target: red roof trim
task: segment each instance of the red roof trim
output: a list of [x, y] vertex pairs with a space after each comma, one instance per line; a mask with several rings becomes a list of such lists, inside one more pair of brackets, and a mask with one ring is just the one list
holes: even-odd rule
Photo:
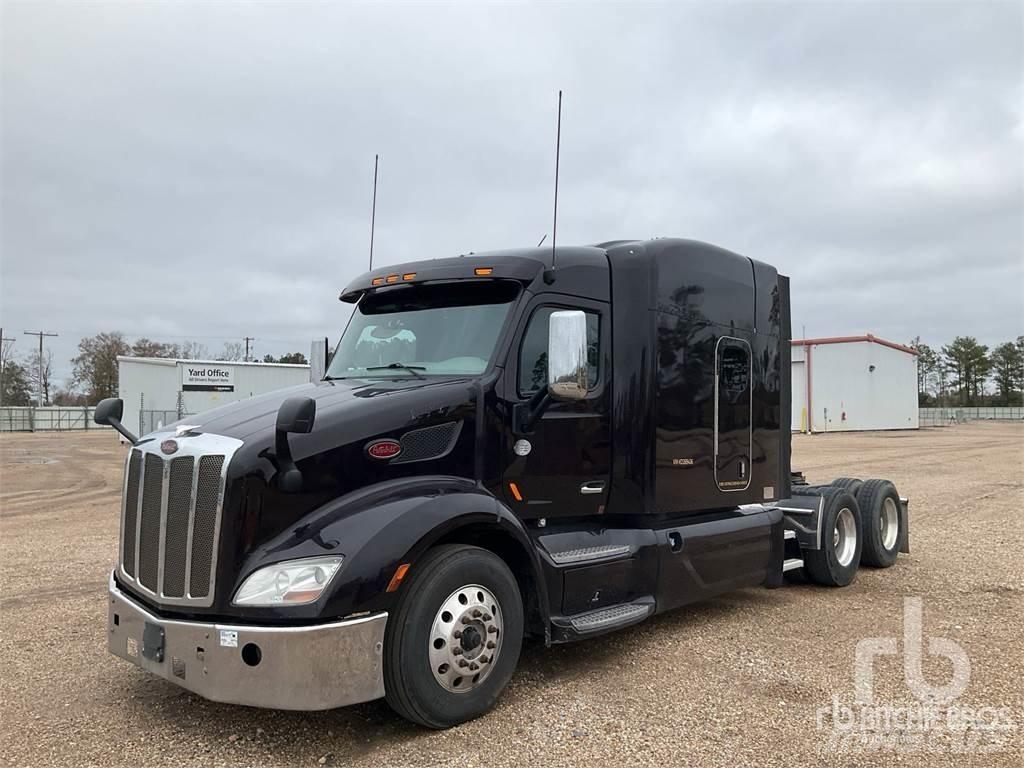
[[910, 347], [900, 344], [882, 339], [870, 334], [860, 336], [832, 337], [817, 338], [796, 340], [796, 339], [790, 341], [793, 346], [810, 346], [828, 344], [839, 344], [844, 343], [867, 342], [875, 343], [914, 355], [918, 355], [917, 351]]

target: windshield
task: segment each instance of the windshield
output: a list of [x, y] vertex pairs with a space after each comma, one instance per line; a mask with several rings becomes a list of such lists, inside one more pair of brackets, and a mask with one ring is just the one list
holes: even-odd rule
[[327, 371], [328, 379], [376, 376], [474, 375], [482, 373], [490, 362], [498, 337], [519, 290], [517, 283], [503, 281], [471, 281], [455, 283], [403, 287], [367, 295], [359, 302]]

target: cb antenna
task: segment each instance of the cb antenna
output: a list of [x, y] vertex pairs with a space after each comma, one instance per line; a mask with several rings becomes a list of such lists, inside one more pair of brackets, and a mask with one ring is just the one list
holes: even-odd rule
[[558, 95], [557, 125], [556, 134], [556, 158], [554, 192], [554, 202], [552, 236], [552, 257], [551, 268], [544, 272], [544, 282], [551, 285], [555, 280], [555, 268], [557, 228], [558, 192], [560, 149], [560, 132], [562, 97], [562, 90], [559, 90]]
[[375, 154], [373, 190], [371, 217], [371, 226], [369, 256], [369, 268], [372, 272], [375, 223], [376, 198], [377, 190], [378, 172], [379, 158], [379, 154]]

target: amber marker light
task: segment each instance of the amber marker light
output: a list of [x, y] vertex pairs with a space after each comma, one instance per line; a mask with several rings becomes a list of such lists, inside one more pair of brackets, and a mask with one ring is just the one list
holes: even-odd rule
[[518, 487], [516, 483], [510, 481], [509, 486], [510, 490], [513, 496], [517, 502], [522, 502], [523, 498]]
[[390, 284], [393, 283], [398, 282], [399, 278], [399, 275], [395, 274], [393, 275], [388, 275], [386, 279], [386, 282]]
[[378, 286], [384, 284], [384, 278], [380, 277], [372, 279], [371, 284], [373, 286]]
[[402, 580], [406, 574], [410, 566], [410, 563], [404, 563], [397, 568], [386, 590], [389, 593], [396, 591], [399, 587]]
[[474, 274], [478, 276], [488, 276], [492, 274], [494, 268], [488, 267], [479, 267], [474, 269]]
[[417, 273], [413, 272], [411, 273], [405, 273], [402, 277], [402, 279], [407, 281], [412, 280], [416, 278]]

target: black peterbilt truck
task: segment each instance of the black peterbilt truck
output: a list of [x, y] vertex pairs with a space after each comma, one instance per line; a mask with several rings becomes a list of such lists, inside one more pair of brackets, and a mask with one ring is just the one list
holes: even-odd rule
[[888, 481], [842, 478], [828, 486], [808, 486], [790, 467], [790, 316], [788, 279], [766, 264], [694, 240], [656, 239], [544, 250], [521, 249], [415, 262], [366, 272], [342, 291], [340, 300], [356, 305], [322, 381], [228, 404], [137, 439], [121, 425], [122, 401], [102, 401], [95, 421], [115, 427], [133, 443], [126, 461], [118, 563], [109, 584], [109, 651], [210, 700], [299, 711], [327, 709], [384, 697], [399, 714], [430, 728], [448, 727], [487, 712], [513, 675], [525, 636], [560, 644], [620, 629], [664, 611], [742, 587], [782, 585], [785, 571], [799, 571], [816, 583], [840, 587], [852, 581], [860, 564], [888, 567], [908, 548], [907, 504]]

